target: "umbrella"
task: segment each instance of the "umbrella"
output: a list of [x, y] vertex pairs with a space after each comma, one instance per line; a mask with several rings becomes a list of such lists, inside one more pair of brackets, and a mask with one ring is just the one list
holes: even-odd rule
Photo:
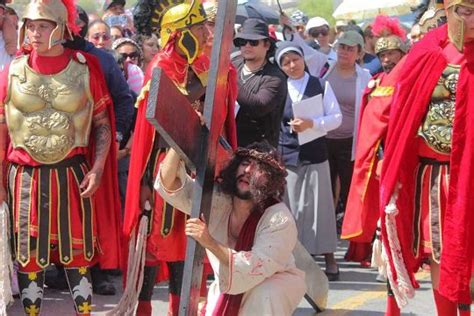
[[398, 16], [411, 13], [411, 8], [419, 5], [423, 0], [344, 0], [333, 13], [333, 17], [336, 19], [345, 20], [361, 20], [373, 18], [379, 14], [383, 14], [391, 16]]
[[237, 6], [236, 13], [236, 19], [235, 23], [242, 24], [246, 19], [251, 18], [258, 18], [264, 20], [268, 24], [279, 24], [279, 20], [280, 14], [276, 11], [270, 7], [260, 2], [253, 0], [247, 1], [239, 1]]

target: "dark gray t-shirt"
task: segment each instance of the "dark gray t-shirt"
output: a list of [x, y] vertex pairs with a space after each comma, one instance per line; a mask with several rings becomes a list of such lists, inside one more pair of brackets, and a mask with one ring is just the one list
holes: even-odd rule
[[329, 132], [326, 137], [332, 139], [341, 139], [354, 137], [353, 136], [355, 120], [356, 82], [357, 77], [355, 73], [351, 78], [344, 78], [339, 75], [336, 70], [333, 70], [326, 79], [331, 85], [334, 91], [337, 100], [339, 104], [342, 116], [342, 123], [338, 128]]

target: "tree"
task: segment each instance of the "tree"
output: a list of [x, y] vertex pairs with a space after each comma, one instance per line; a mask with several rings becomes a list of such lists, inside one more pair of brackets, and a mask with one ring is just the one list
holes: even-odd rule
[[331, 25], [335, 25], [335, 20], [332, 15], [334, 11], [333, 4], [333, 0], [300, 0], [297, 6], [300, 10], [304, 12], [308, 17], [312, 17], [319, 16], [325, 18]]

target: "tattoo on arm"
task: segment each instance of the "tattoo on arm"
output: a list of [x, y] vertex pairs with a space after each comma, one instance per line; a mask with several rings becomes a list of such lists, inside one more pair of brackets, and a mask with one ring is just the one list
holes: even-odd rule
[[100, 166], [101, 171], [105, 163], [110, 146], [111, 142], [111, 129], [110, 122], [108, 116], [107, 110], [104, 110], [93, 118], [93, 124], [95, 136], [95, 155], [94, 166]]
[[8, 133], [5, 116], [2, 114], [0, 114], [0, 180], [3, 173], [3, 165], [6, 158], [7, 142]]

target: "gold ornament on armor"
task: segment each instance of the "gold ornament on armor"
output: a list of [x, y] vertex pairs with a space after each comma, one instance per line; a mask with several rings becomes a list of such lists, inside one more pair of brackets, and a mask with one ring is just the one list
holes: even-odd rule
[[434, 90], [427, 114], [423, 123], [419, 130], [418, 135], [424, 138], [429, 147], [435, 151], [442, 154], [450, 154], [452, 142], [452, 130], [454, 121], [455, 113], [456, 90], [459, 77], [459, 67], [454, 65], [448, 65], [439, 80]]
[[92, 119], [93, 104], [89, 86], [89, 74], [86, 66], [71, 60], [66, 69], [56, 75], [42, 75], [37, 73], [26, 64], [27, 59], [20, 58], [12, 62], [9, 75], [11, 84], [9, 89], [5, 108], [8, 126], [14, 148], [22, 148], [27, 151], [35, 161], [46, 164], [53, 164], [62, 160], [76, 147], [83, 147], [88, 145], [90, 131]]

